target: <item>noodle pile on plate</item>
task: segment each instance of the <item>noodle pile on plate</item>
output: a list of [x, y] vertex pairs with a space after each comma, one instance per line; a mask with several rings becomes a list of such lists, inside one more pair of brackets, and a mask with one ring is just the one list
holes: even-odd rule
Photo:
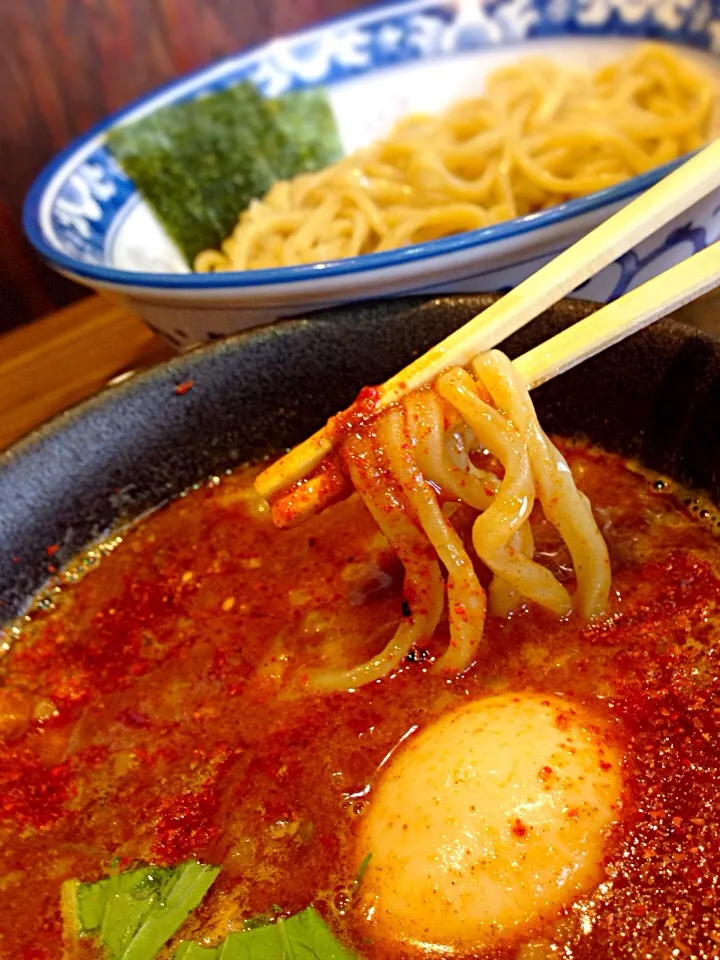
[[[385, 649], [370, 661], [349, 670], [318, 670], [309, 675], [310, 686], [323, 690], [347, 690], [381, 678], [398, 668], [411, 650], [424, 647], [432, 637], [447, 606], [451, 642], [432, 668], [457, 673], [466, 670], [483, 651], [483, 632], [487, 612], [506, 615], [527, 599], [562, 617], [574, 611], [584, 620], [594, 619], [607, 611], [611, 572], [607, 549], [586, 497], [578, 490], [566, 460], [540, 428], [529, 393], [509, 359], [497, 350], [476, 357], [469, 372], [459, 366], [439, 376], [432, 388], [411, 393], [403, 402], [359, 425], [349, 424], [335, 455], [314, 478], [304, 481], [273, 503], [275, 522], [285, 527], [348, 492], [347, 479], [359, 494], [404, 567], [406, 615]], [[548, 569], [534, 560], [533, 534], [528, 521], [536, 500], [569, 549], [575, 572], [577, 589], [571, 594]], [[481, 584], [472, 559], [453, 523], [451, 504], [464, 503], [478, 513], [472, 525], [472, 552], [493, 574], [487, 594]], [[470, 455], [489, 452], [500, 465], [499, 473], [477, 467]], [[345, 488], [332, 474], [346, 479]]]
[[387, 137], [325, 169], [276, 183], [262, 200], [255, 202], [240, 215], [238, 225], [219, 250], [204, 250], [195, 260], [196, 271], [248, 270], [324, 261], [388, 250], [491, 225], [597, 191], [675, 159], [711, 140], [716, 120], [717, 91], [713, 78], [666, 46], [646, 44], [626, 58], [590, 74], [567, 69], [543, 59], [529, 58], [488, 75], [485, 95], [457, 103], [438, 116], [414, 115], [401, 120]]

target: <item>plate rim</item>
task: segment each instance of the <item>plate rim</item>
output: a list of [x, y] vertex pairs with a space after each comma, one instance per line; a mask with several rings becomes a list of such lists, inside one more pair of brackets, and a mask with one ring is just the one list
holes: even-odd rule
[[[148, 272], [122, 269], [106, 264], [89, 263], [60, 250], [49, 240], [42, 224], [43, 208], [49, 201], [48, 192], [60, 179], [64, 168], [72, 163], [73, 168], [101, 144], [108, 130], [165, 95], [210, 82], [231, 64], [236, 65], [270, 51], [277, 42], [308, 41], [338, 25], [355, 21], [371, 22], [389, 9], [399, 17], [418, 9], [417, 0], [376, 0], [371, 3], [294, 32], [236, 52], [162, 84], [105, 117], [72, 141], [47, 164], [33, 182], [23, 203], [22, 222], [25, 233], [37, 251], [50, 266], [82, 282], [131, 292], [194, 291], [241, 292], [246, 289], [282, 287], [292, 284], [310, 285], [322, 279], [349, 278], [384, 270], [403, 269], [428, 261], [476, 250], [479, 256], [490, 245], [559, 225], [629, 199], [653, 185], [688, 159], [695, 151], [616, 184], [540, 211], [448, 237], [414, 244], [388, 251], [328, 261], [277, 268], [209, 273]], [[558, 35], [575, 38], [625, 37], [613, 24], [582, 34], [561, 31]], [[136, 189], [109, 222], [109, 228], [137, 193]], [[491, 49], [516, 45], [518, 41], [502, 42]], [[665, 38], [664, 42], [684, 46], [689, 44]], [[637, 34], [638, 41], [653, 39], [643, 34]]]

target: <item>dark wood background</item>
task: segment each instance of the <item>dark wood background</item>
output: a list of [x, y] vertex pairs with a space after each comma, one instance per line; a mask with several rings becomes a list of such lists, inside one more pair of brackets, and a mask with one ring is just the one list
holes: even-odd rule
[[0, 246], [0, 332], [77, 298], [84, 291], [54, 274], [40, 263], [21, 236], [20, 217], [23, 198], [34, 177], [59, 149], [108, 113], [163, 82], [224, 55], [362, 5], [363, 0], [0, 0]]

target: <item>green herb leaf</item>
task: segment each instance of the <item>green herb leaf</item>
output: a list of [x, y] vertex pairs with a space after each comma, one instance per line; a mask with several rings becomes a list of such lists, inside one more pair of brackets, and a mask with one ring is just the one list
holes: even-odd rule
[[[174, 868], [161, 868], [150, 866], [112, 876], [93, 884], [81, 884], [69, 880], [63, 887], [63, 915], [67, 924], [75, 921], [80, 937], [93, 936], [102, 944], [107, 960], [152, 960], [164, 944], [177, 932], [189, 915], [199, 905], [221, 869], [189, 861]], [[76, 939], [74, 931], [66, 931], [66, 942]]]
[[84, 935], [89, 932], [100, 928], [106, 907], [108, 894], [108, 885], [106, 881], [94, 884], [78, 884], [77, 889], [77, 916], [80, 935]]
[[201, 250], [217, 247], [231, 232], [240, 214], [254, 198], [262, 197], [275, 181], [325, 167], [341, 156], [340, 142], [327, 97], [322, 90], [293, 92], [273, 100], [264, 100], [252, 84], [246, 81], [225, 90], [166, 107], [140, 120], [118, 126], [108, 134], [108, 147], [147, 201], [190, 264]]
[[359, 867], [351, 888], [351, 896], [356, 896], [372, 858], [372, 854], [370, 851], [363, 859]]
[[310, 907], [291, 918], [237, 933], [231, 933], [219, 947], [208, 948], [186, 941], [182, 942], [175, 953], [174, 960], [357, 960], [357, 956], [338, 942], [323, 919], [314, 908]]
[[219, 960], [220, 948], [204, 948], [194, 942], [188, 941], [183, 941], [178, 948], [174, 955], [174, 960]]

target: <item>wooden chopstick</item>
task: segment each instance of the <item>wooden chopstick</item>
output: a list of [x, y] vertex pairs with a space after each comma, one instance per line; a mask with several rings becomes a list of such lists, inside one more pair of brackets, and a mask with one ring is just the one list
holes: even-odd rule
[[[431, 381], [444, 370], [452, 366], [466, 366], [475, 355], [491, 349], [628, 250], [720, 185], [720, 140], [717, 140], [601, 224], [503, 297], [412, 363], [380, 387], [376, 407], [378, 412]], [[314, 472], [333, 445], [333, 436], [326, 426], [270, 466], [257, 477], [255, 485], [261, 496], [270, 497]]]
[[517, 358], [514, 364], [529, 390], [570, 369], [714, 288], [720, 285], [720, 241], [714, 243], [655, 277]]

